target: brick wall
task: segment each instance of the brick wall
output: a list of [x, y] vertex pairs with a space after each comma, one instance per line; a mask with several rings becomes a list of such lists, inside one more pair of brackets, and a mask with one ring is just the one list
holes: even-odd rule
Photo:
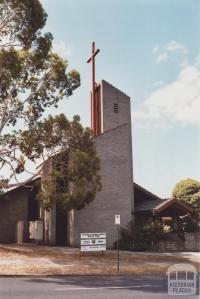
[[125, 227], [132, 218], [133, 202], [132, 159], [130, 148], [129, 125], [127, 124], [101, 135], [96, 138], [96, 142], [97, 148], [101, 161], [102, 191], [98, 193], [95, 200], [83, 210], [76, 212], [75, 225], [75, 245], [79, 247], [80, 237], [80, 233], [89, 232], [107, 232], [107, 243], [108, 247], [112, 247], [114, 242], [116, 239], [116, 228], [114, 222], [114, 214], [121, 214], [121, 226]]
[[[105, 132], [111, 129], [115, 128], [128, 122], [130, 125], [131, 123], [131, 116], [130, 101], [130, 97], [129, 97], [124, 93], [104, 80], [102, 80], [100, 84], [101, 88], [102, 98], [102, 112], [103, 126], [102, 131]], [[114, 104], [118, 104], [118, 113], [114, 113]]]
[[190, 251], [199, 251], [200, 249], [200, 234], [199, 232], [193, 233], [186, 233], [185, 231], [184, 235], [185, 239], [185, 250]]
[[[112, 247], [117, 237], [116, 227], [114, 223], [114, 214], [121, 214], [121, 226], [125, 227], [132, 218], [132, 213], [134, 209], [133, 188], [132, 152], [131, 121], [130, 98], [118, 89], [103, 80], [100, 84], [101, 88], [101, 94], [103, 129], [103, 134], [99, 135], [95, 138], [97, 149], [101, 162], [102, 190], [97, 195], [95, 200], [84, 209], [80, 211], [76, 211], [73, 218], [74, 224], [74, 245], [79, 246], [80, 244], [80, 233], [89, 232], [107, 232], [107, 246]], [[118, 113], [115, 113], [114, 108], [114, 104], [118, 104]]]
[[[169, 239], [168, 240], [159, 242], [159, 246], [158, 247], [160, 252], [170, 252], [175, 251], [173, 252], [184, 251], [199, 251], [200, 249], [200, 233], [196, 232], [188, 232], [190, 233], [185, 232], [182, 234], [182, 238], [180, 240], [180, 235], [176, 233], [171, 233], [165, 236]], [[173, 235], [173, 239], [172, 237]]]
[[28, 194], [27, 190], [21, 189], [10, 192], [9, 192], [7, 196], [4, 198], [0, 199], [0, 243], [15, 243], [16, 241], [16, 231], [17, 223], [19, 220], [26, 221], [28, 220]]

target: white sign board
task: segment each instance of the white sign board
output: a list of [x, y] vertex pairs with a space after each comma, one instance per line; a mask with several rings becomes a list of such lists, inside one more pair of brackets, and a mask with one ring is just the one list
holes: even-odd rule
[[94, 245], [89, 245], [87, 246], [81, 246], [81, 250], [82, 252], [93, 251], [105, 251], [106, 249], [106, 245], [98, 245], [92, 246]]
[[81, 239], [94, 239], [98, 238], [98, 239], [102, 238], [106, 238], [106, 233], [81, 233]]
[[115, 215], [115, 225], [120, 225], [120, 215]]
[[106, 233], [82, 233], [81, 236], [81, 250], [82, 252], [93, 251], [101, 251], [106, 250]]
[[81, 245], [106, 245], [106, 239], [82, 239], [81, 241]]

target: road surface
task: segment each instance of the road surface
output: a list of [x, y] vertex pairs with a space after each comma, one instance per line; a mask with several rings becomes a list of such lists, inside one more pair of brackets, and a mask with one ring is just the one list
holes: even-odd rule
[[177, 299], [181, 297], [187, 299], [197, 299], [199, 295], [183, 296], [176, 296], [168, 295], [167, 290], [167, 276], [135, 276], [128, 275], [124, 276], [77, 276], [42, 278], [0, 278], [0, 299], [33, 299], [37, 298], [45, 299], [49, 298], [64, 299], [79, 299], [77, 298], [86, 299]]

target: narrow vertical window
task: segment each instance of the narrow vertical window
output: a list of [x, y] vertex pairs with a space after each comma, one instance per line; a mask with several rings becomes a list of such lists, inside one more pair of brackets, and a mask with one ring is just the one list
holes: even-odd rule
[[118, 103], [114, 103], [114, 113], [118, 113], [119, 111]]

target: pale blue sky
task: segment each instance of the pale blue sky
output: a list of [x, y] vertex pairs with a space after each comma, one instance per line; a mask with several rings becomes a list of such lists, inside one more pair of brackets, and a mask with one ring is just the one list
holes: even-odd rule
[[80, 114], [84, 126], [90, 126], [90, 105], [89, 94], [91, 83], [91, 70], [86, 61], [90, 54], [92, 41], [95, 40], [97, 46], [101, 51], [97, 58], [97, 66], [96, 77], [97, 81], [105, 79], [129, 95], [132, 102], [134, 177], [135, 181], [156, 194], [168, 198], [175, 183], [181, 179], [189, 177], [200, 180], [200, 48], [200, 0], [194, 0], [43, 0], [44, 7], [49, 15], [45, 30], [53, 32], [55, 40], [55, 49], [64, 57], [69, 60], [69, 68], [76, 68], [81, 74], [81, 86], [72, 97], [61, 103], [58, 110], [50, 113], [57, 113], [64, 112], [70, 118], [75, 114]]

